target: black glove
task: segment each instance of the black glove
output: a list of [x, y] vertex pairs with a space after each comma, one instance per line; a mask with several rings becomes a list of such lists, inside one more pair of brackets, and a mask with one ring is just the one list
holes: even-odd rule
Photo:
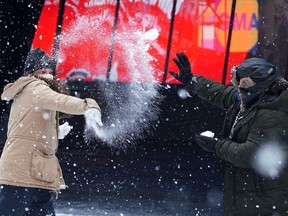
[[214, 153], [216, 152], [216, 150], [215, 146], [218, 141], [218, 139], [214, 138], [201, 135], [195, 133], [195, 139], [197, 143], [203, 150]]
[[185, 85], [189, 83], [192, 79], [193, 75], [191, 71], [191, 66], [189, 60], [185, 54], [183, 53], [178, 53], [176, 54], [178, 58], [179, 59], [173, 58], [173, 60], [176, 64], [179, 69], [180, 70], [178, 74], [172, 71], [169, 72], [172, 76], [183, 84]]

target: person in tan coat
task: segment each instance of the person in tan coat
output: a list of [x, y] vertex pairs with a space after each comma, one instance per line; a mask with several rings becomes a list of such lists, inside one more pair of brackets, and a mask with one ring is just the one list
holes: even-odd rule
[[85, 115], [86, 120], [94, 121], [102, 127], [100, 108], [96, 101], [90, 98], [82, 99], [67, 95], [67, 88], [55, 79], [52, 74], [56, 64], [57, 63], [42, 50], [37, 48], [30, 51], [25, 62], [24, 75], [16, 81], [5, 86], [0, 99], [8, 101], [13, 100], [11, 107], [8, 125], [7, 138], [0, 160], [0, 215], [11, 215], [15, 216], [26, 215], [55, 215], [54, 206], [53, 207], [54, 194], [58, 195], [58, 192], [66, 187], [58, 160], [55, 154], [58, 147], [58, 138], [64, 138], [71, 128], [66, 124], [59, 128], [59, 112], [76, 115]]

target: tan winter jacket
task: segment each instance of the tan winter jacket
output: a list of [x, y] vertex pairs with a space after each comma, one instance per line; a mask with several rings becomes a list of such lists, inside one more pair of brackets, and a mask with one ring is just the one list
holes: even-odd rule
[[91, 99], [82, 99], [58, 93], [52, 90], [45, 81], [36, 78], [32, 76], [26, 76], [18, 79], [15, 83], [9, 84], [4, 88], [1, 99], [6, 101], [13, 100], [8, 125], [7, 139], [0, 159], [0, 184], [5, 184], [17, 186], [32, 187], [47, 189], [57, 192], [61, 189], [65, 189], [65, 184], [57, 157], [55, 156], [58, 146], [58, 134], [59, 126], [58, 122], [57, 111], [70, 114], [79, 115], [83, 115], [88, 108], [95, 108], [100, 109], [95, 100]]

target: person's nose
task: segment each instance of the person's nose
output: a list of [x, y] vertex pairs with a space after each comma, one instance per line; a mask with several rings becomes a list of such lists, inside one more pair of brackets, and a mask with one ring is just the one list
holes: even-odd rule
[[54, 72], [50, 69], [44, 69], [42, 72], [42, 74], [52, 74]]

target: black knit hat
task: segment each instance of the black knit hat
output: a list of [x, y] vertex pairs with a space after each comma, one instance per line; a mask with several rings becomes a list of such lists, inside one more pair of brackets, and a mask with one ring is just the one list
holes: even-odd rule
[[35, 48], [29, 52], [26, 60], [24, 66], [24, 75], [27, 75], [32, 73], [38, 70], [42, 69], [46, 69], [48, 68], [53, 70], [53, 72], [56, 68], [56, 61], [55, 61], [45, 53], [42, 49], [38, 48]]
[[255, 82], [258, 87], [267, 87], [271, 85], [277, 78], [277, 71], [275, 66], [264, 59], [260, 58], [249, 58], [242, 62], [237, 68], [236, 76], [238, 80], [245, 77], [249, 77]]

